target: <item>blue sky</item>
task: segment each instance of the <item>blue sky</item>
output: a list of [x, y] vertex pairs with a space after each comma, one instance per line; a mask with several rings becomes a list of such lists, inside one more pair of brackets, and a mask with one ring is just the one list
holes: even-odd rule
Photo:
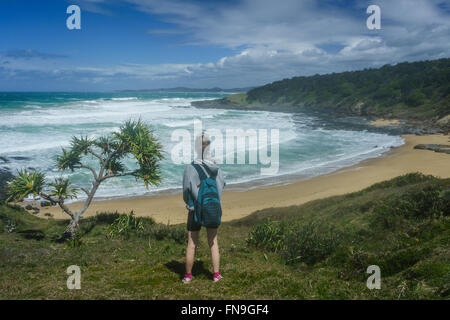
[[[450, 1], [434, 0], [391, 0], [369, 1], [347, 0], [231, 0], [227, 1], [185, 0], [45, 0], [36, 1], [15, 0], [1, 0], [0, 8], [0, 91], [99, 91], [123, 89], [139, 89], [184, 86], [198, 88], [220, 87], [225, 88], [255, 86], [293, 76], [319, 74], [374, 67], [401, 62], [450, 57]], [[366, 26], [366, 9], [372, 3], [381, 7], [381, 30], [368, 30]], [[81, 7], [81, 30], [66, 29], [67, 6], [75, 4]]]

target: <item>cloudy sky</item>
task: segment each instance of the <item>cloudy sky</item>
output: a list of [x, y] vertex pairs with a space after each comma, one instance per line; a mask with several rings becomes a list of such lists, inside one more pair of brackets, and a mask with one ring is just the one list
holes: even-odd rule
[[[1, 0], [0, 5], [0, 91], [98, 91], [122, 89], [139, 89], [183, 86], [197, 88], [223, 87], [228, 88], [255, 86], [293, 76], [319, 74], [367, 68], [402, 62], [450, 57], [450, 0], [388, 0], [382, 1], [332, 0], [108, 0]], [[70, 30], [66, 27], [67, 7], [76, 3], [81, 9], [81, 30]], [[381, 30], [370, 30], [366, 27], [367, 7], [376, 3], [381, 9]]]

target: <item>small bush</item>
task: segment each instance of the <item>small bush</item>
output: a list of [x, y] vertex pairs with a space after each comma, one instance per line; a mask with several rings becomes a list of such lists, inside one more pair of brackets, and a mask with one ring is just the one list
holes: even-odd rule
[[266, 250], [273, 251], [279, 251], [283, 246], [284, 235], [285, 229], [284, 225], [278, 222], [272, 221], [268, 221], [264, 223], [259, 225], [258, 225], [252, 229], [247, 239], [246, 238], [247, 245]]
[[448, 202], [446, 198], [446, 194], [440, 185], [429, 185], [421, 188], [415, 188], [406, 192], [399, 196], [395, 195], [387, 198], [379, 202], [374, 208], [375, 216], [371, 227], [383, 227], [392, 230], [397, 230], [403, 225], [408, 225], [406, 219], [415, 219], [438, 218], [448, 214]]
[[306, 225], [292, 228], [285, 238], [285, 244], [281, 252], [281, 256], [285, 259], [288, 264], [299, 262], [303, 262], [311, 265], [316, 263], [325, 259], [336, 250], [340, 243], [340, 235], [330, 227], [313, 223], [309, 223]]
[[178, 226], [174, 227], [171, 227], [171, 229], [169, 235], [169, 239], [171, 239], [178, 243], [182, 244], [186, 242], [187, 240], [187, 231], [184, 226]]
[[256, 226], [251, 231], [246, 241], [249, 246], [276, 252], [279, 252], [280, 256], [289, 264], [301, 262], [308, 264], [314, 264], [327, 258], [337, 247], [341, 241], [339, 234], [329, 227], [315, 223], [309, 223], [305, 225], [286, 221], [281, 223], [273, 221], [268, 221], [264, 223]]
[[116, 218], [112, 224], [108, 226], [108, 237], [111, 238], [118, 236], [121, 236], [128, 239], [132, 232], [133, 233], [138, 233], [144, 231], [144, 224], [142, 218], [138, 218], [134, 217], [134, 213], [133, 211], [128, 215], [121, 215], [117, 218]]

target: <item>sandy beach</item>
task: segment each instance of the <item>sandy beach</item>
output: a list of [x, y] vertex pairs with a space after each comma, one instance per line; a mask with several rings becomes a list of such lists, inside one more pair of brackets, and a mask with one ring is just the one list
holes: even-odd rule
[[[257, 210], [267, 208], [302, 204], [316, 199], [358, 191], [378, 182], [411, 172], [420, 172], [443, 178], [450, 178], [450, 155], [426, 150], [417, 150], [413, 147], [418, 144], [450, 144], [449, 136], [438, 134], [425, 136], [407, 135], [402, 136], [405, 140], [405, 144], [388, 152], [381, 157], [364, 161], [356, 165], [342, 169], [330, 174], [296, 182], [286, 185], [278, 185], [243, 191], [225, 190], [222, 197], [223, 215], [223, 222], [241, 218]], [[151, 216], [158, 222], [174, 224], [186, 222], [186, 210], [180, 194], [152, 197], [139, 197], [124, 199], [93, 202], [84, 216], [94, 215], [98, 212], [130, 212], [132, 209], [137, 216]], [[42, 208], [40, 216], [48, 212], [53, 214], [58, 219], [68, 217], [57, 207]], [[74, 203], [68, 206], [77, 210], [82, 203]]]
[[381, 127], [386, 126], [396, 126], [400, 124], [400, 121], [396, 119], [376, 119], [378, 120], [371, 121], [369, 124], [373, 126]]

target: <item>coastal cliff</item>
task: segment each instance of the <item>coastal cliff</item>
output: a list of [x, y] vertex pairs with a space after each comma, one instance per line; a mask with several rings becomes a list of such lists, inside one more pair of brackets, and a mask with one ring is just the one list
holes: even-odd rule
[[191, 105], [201, 108], [223, 108], [297, 112], [305, 112], [310, 111], [327, 113], [336, 116], [358, 116], [368, 118], [403, 119], [410, 125], [428, 129], [432, 131], [450, 131], [450, 59], [407, 63], [400, 63], [393, 66], [387, 65], [377, 69], [367, 69], [356, 71], [304, 77], [296, 77], [274, 82], [251, 90], [246, 93], [235, 94], [225, 98], [205, 101], [195, 101]]

